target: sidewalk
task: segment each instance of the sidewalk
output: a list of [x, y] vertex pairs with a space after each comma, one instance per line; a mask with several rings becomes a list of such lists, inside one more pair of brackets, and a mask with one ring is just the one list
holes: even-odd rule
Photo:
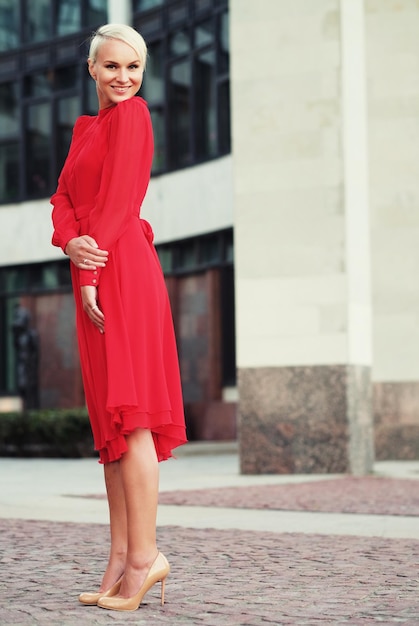
[[[71, 460], [50, 460], [0, 459], [0, 625], [12, 625], [168, 624], [185, 624], [258, 626], [264, 624], [419, 624], [419, 532], [417, 514], [419, 503], [419, 462], [377, 463], [375, 470], [376, 478], [355, 479], [333, 476], [241, 476], [238, 472], [238, 459], [233, 447], [200, 448], [188, 444], [176, 459], [161, 464], [161, 501], [158, 522], [159, 547], [171, 561], [172, 571], [166, 589], [166, 604], [160, 608], [157, 585], [146, 597], [146, 601], [136, 613], [118, 613], [80, 605], [76, 597], [82, 590], [95, 589], [106, 562], [108, 542], [107, 511], [101, 467], [95, 459]], [[378, 508], [394, 514], [374, 514]]]

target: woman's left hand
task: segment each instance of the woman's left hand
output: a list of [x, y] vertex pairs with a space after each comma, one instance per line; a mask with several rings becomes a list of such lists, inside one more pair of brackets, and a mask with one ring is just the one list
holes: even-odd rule
[[81, 286], [81, 296], [83, 305], [83, 309], [95, 326], [99, 329], [101, 333], [104, 333], [104, 326], [105, 318], [103, 313], [100, 309], [98, 305], [98, 296], [97, 287], [90, 285]]

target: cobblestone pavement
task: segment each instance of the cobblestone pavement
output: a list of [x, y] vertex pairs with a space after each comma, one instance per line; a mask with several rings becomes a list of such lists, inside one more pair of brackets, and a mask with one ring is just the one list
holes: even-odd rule
[[346, 624], [356, 625], [377, 624], [419, 624], [418, 568], [419, 564], [419, 541], [356, 537], [331, 537], [318, 535], [263, 533], [259, 532], [168, 527], [159, 528], [159, 547], [170, 560], [172, 568], [166, 587], [166, 605], [160, 606], [158, 584], [147, 594], [145, 603], [134, 613], [121, 613], [80, 605], [76, 598], [81, 591], [95, 589], [106, 562], [108, 530], [106, 525], [13, 520], [1, 519], [0, 524], [0, 624], [4, 626], [19, 625], [71, 626], [110, 625], [177, 625], [230, 626]]
[[281, 510], [388, 515], [419, 516], [419, 483], [417, 479], [399, 479], [375, 477], [355, 477], [346, 476], [326, 481], [304, 482], [298, 484], [266, 485], [239, 487], [231, 488], [227, 487], [195, 490], [179, 490], [160, 493], [159, 500], [161, 504], [172, 505], [226, 507], [253, 509]]

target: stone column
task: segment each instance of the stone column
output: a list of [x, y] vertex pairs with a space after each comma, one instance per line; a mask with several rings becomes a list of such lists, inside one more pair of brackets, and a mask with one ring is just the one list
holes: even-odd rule
[[366, 133], [366, 97], [363, 0], [262, 0], [230, 0], [232, 128], [234, 170], [236, 305], [240, 456], [242, 473], [295, 473], [348, 472], [363, 474], [371, 471], [373, 460], [371, 394], [371, 306]]
[[373, 374], [376, 453], [378, 459], [419, 459], [419, 244], [419, 96], [418, 61], [419, 4], [408, 0], [400, 0], [396, 3], [369, 0], [365, 3], [366, 21], [369, 98], [369, 134], [372, 249], [374, 322], [373, 344], [374, 348]]
[[132, 0], [108, 0], [108, 19], [109, 23], [119, 23], [131, 25], [132, 23]]

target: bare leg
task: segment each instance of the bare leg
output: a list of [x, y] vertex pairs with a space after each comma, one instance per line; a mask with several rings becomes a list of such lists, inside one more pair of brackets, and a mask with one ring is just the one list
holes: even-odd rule
[[128, 549], [124, 576], [119, 595], [126, 598], [135, 595], [142, 585], [148, 572], [158, 553], [156, 542], [156, 522], [158, 499], [159, 470], [157, 457], [151, 431], [138, 428], [127, 437], [128, 450], [121, 459], [120, 464], [122, 481], [124, 490], [127, 519], [127, 529]]
[[124, 490], [122, 481], [120, 461], [105, 464], [104, 469], [105, 481], [107, 493], [110, 519], [110, 526], [111, 544], [108, 564], [99, 591], [107, 591], [121, 576], [124, 572], [127, 552], [127, 521]]

